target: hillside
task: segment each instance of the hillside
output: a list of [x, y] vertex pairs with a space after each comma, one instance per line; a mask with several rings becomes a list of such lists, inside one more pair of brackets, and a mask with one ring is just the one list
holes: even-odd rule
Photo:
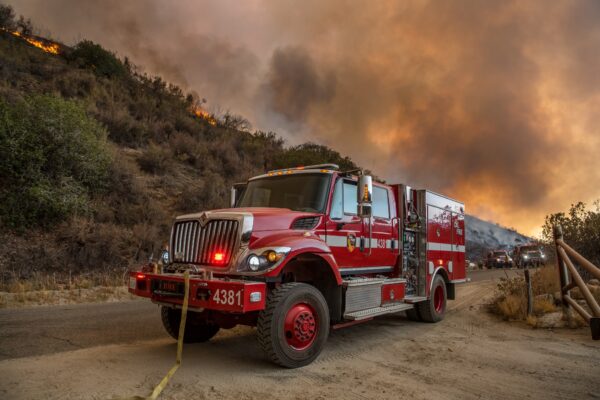
[[[241, 117], [230, 113], [211, 115], [202, 109], [202, 100], [159, 78], [137, 72], [138, 68], [91, 42], [83, 41], [72, 48], [33, 36], [17, 36], [6, 30], [0, 30], [0, 156], [3, 160], [0, 176], [0, 218], [2, 229], [0, 249], [1, 284], [42, 275], [60, 276], [83, 273], [93, 278], [91, 270], [120, 276], [126, 268], [147, 259], [168, 236], [171, 220], [174, 215], [199, 210], [227, 206], [230, 185], [269, 169], [326, 161], [338, 163], [343, 168], [357, 168], [351, 160], [326, 147], [309, 143], [287, 148], [281, 139], [271, 132], [250, 131], [249, 124]], [[54, 46], [55, 52], [48, 52], [35, 43]]]
[[[227, 206], [230, 185], [267, 170], [289, 166], [333, 162], [347, 170], [358, 167], [352, 160], [327, 147], [309, 143], [288, 148], [275, 133], [254, 131], [243, 117], [228, 112], [221, 115], [211, 115], [204, 110], [205, 100], [163, 80], [143, 73], [126, 59], [122, 60], [96, 44], [85, 40], [72, 47], [31, 35], [29, 27], [18, 27], [14, 17], [0, 13], [0, 115], [0, 156], [3, 160], [0, 176], [0, 286], [6, 286], [17, 280], [36, 278], [40, 281], [82, 275], [95, 283], [107, 276], [120, 277], [126, 269], [149, 258], [167, 238], [172, 217], [177, 214]], [[495, 247], [504, 240], [513, 240], [507, 231], [470, 216], [468, 251], [484, 246]], [[28, 34], [15, 34], [15, 29], [25, 30]]]
[[480, 219], [474, 216], [467, 215], [465, 218], [467, 245], [466, 243], [467, 259], [472, 261], [476, 261], [483, 257], [485, 253], [491, 249], [508, 249], [521, 244], [525, 244], [531, 241], [532, 239], [513, 230], [505, 228], [491, 222]]

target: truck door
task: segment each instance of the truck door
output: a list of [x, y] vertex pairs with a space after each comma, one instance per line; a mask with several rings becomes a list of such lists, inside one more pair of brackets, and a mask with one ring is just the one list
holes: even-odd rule
[[342, 178], [338, 178], [335, 184], [329, 214], [326, 221], [326, 241], [332, 252], [340, 269], [347, 269], [356, 268], [364, 266], [365, 260], [364, 254], [360, 249], [360, 239], [363, 233], [363, 225], [361, 220], [357, 215], [357, 183], [353, 180]]
[[[326, 222], [326, 240], [339, 266], [342, 275], [391, 272], [394, 258], [393, 252], [390, 248], [391, 244], [392, 226], [389, 214], [389, 198], [386, 205], [380, 202], [375, 203], [375, 193], [373, 208], [377, 208], [378, 216], [373, 218], [371, 248], [369, 252], [369, 230], [368, 223], [357, 216], [357, 181], [339, 177], [334, 187], [330, 209]], [[377, 192], [380, 199], [383, 199], [381, 189], [388, 197], [387, 190], [379, 187]], [[387, 206], [387, 213], [383, 210]]]

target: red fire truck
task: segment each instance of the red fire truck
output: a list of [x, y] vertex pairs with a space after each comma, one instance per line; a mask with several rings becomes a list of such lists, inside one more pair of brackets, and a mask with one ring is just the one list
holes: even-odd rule
[[465, 282], [465, 232], [463, 203], [427, 190], [415, 190], [403, 184], [388, 185], [377, 182], [360, 170], [342, 171], [333, 163], [271, 171], [232, 188], [231, 208], [207, 211], [177, 217], [173, 224], [168, 254], [164, 254], [164, 263], [158, 268], [145, 267], [130, 275], [129, 290], [136, 295], [148, 298], [161, 306], [162, 321], [168, 333], [177, 339], [184, 295], [184, 272], [189, 271], [188, 313], [184, 336], [186, 342], [206, 342], [220, 330], [243, 324], [256, 327], [260, 344], [270, 359], [280, 365], [291, 368], [303, 366], [313, 361], [322, 350], [330, 330], [370, 320], [377, 316], [405, 311], [410, 319], [436, 323], [444, 318], [447, 299], [455, 299], [455, 284]]

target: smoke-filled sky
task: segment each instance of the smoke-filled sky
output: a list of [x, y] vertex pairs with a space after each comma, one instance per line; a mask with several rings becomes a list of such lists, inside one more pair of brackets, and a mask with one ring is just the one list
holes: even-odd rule
[[468, 212], [535, 235], [547, 213], [565, 210], [574, 201], [592, 202], [600, 197], [600, 1], [546, 1], [542, 0], [454, 1], [417, 0], [413, 1], [229, 1], [9, 0], [16, 12], [32, 18], [33, 24], [69, 45], [86, 37], [141, 65], [146, 72], [160, 75], [207, 99], [209, 110], [228, 110], [246, 116], [256, 129], [279, 132], [291, 145], [309, 140], [333, 147], [392, 183], [403, 182], [445, 193], [465, 201]]

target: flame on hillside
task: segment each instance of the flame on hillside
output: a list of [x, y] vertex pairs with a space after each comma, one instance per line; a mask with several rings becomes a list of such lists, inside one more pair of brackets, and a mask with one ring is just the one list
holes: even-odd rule
[[25, 35], [18, 31], [6, 31], [15, 36], [23, 39], [32, 45], [48, 53], [53, 54], [59, 54], [60, 50], [60, 46], [56, 43], [51, 42], [47, 41], [44, 41]]
[[192, 114], [196, 116], [197, 117], [202, 119], [208, 123], [213, 126], [217, 126], [217, 121], [212, 114], [209, 113], [199, 106], [192, 106], [191, 110]]

